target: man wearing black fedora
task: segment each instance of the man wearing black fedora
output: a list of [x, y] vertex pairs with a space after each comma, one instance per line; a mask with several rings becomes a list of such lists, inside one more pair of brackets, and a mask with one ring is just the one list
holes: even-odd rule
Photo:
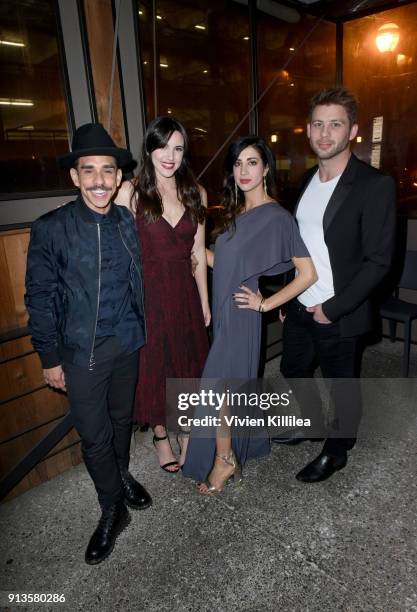
[[87, 547], [85, 559], [88, 564], [98, 564], [112, 552], [117, 537], [131, 520], [125, 504], [135, 509], [148, 508], [152, 502], [148, 493], [128, 472], [132, 409], [137, 375], [137, 351], [144, 344], [146, 333], [143, 303], [143, 283], [138, 242], [132, 215], [126, 208], [118, 206], [111, 201], [123, 176], [121, 170], [133, 162], [129, 151], [117, 147], [100, 123], [83, 125], [76, 130], [72, 144], [72, 151], [60, 159], [61, 165], [69, 170], [73, 182], [80, 192], [76, 200], [44, 215], [33, 223], [27, 261], [26, 301], [33, 344], [41, 359], [45, 381], [50, 386], [67, 392], [74, 424], [79, 433], [84, 461], [95, 486], [102, 511], [102, 515]]

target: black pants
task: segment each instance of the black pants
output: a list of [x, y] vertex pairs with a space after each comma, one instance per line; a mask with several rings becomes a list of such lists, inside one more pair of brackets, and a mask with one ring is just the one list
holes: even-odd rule
[[95, 354], [96, 363], [93, 370], [70, 363], [64, 363], [64, 369], [68, 396], [75, 427], [80, 435], [82, 452], [86, 467], [94, 483], [102, 509], [122, 499], [122, 487], [120, 470], [128, 470], [132, 412], [138, 369], [138, 351], [127, 355], [122, 350], [116, 337], [97, 339]]
[[361, 351], [359, 337], [341, 337], [338, 323], [321, 324], [314, 321], [313, 314], [308, 312], [300, 302], [294, 300], [286, 307], [286, 317], [283, 328], [283, 353], [281, 363], [281, 372], [286, 379], [297, 379], [290, 382], [304, 418], [311, 418], [313, 435], [321, 438], [326, 431], [321, 399], [316, 382], [312, 378], [318, 364], [325, 379], [331, 379], [331, 397], [334, 407], [333, 431], [329, 433], [324, 446], [325, 451], [335, 456], [343, 455], [354, 446], [362, 411], [359, 379]]

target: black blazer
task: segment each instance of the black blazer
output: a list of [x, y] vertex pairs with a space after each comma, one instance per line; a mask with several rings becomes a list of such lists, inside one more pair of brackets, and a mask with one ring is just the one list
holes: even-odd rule
[[[340, 323], [341, 335], [345, 337], [360, 335], [369, 331], [372, 326], [372, 311], [370, 299], [372, 293], [389, 271], [392, 261], [394, 244], [396, 209], [396, 198], [394, 180], [360, 160], [353, 153], [327, 205], [323, 219], [324, 238], [328, 249], [333, 278], [335, 295], [323, 303], [322, 308], [329, 320]], [[295, 214], [302, 196], [318, 167], [317, 166], [306, 172], [296, 207]]]

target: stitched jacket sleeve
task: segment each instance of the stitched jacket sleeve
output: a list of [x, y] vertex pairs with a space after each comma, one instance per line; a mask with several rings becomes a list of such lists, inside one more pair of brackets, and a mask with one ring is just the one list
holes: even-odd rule
[[61, 362], [58, 350], [58, 334], [55, 307], [58, 279], [56, 258], [53, 253], [53, 233], [50, 219], [39, 218], [32, 226], [30, 242], [28, 252], [27, 262], [25, 303], [29, 314], [29, 326], [32, 336], [32, 343], [35, 349], [39, 354], [43, 368], [49, 368], [58, 366]]
[[377, 287], [386, 275], [391, 267], [394, 244], [395, 229], [396, 199], [394, 180], [387, 176], [379, 176], [377, 181], [372, 182], [368, 187], [367, 201], [363, 211], [361, 225], [362, 261], [358, 272], [354, 275], [349, 283], [336, 295], [323, 303], [322, 308], [329, 320], [335, 321], [352, 312], [371, 295], [372, 291]]

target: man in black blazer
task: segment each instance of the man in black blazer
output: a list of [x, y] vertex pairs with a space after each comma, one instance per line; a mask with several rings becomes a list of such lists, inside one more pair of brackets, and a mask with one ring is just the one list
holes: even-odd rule
[[393, 179], [358, 159], [350, 150], [350, 143], [357, 135], [357, 102], [350, 92], [342, 88], [322, 91], [313, 98], [307, 132], [310, 144], [318, 159], [318, 165], [306, 174], [295, 212], [301, 235], [309, 250], [318, 274], [318, 281], [287, 306], [283, 332], [283, 353], [280, 372], [287, 378], [295, 379], [294, 390], [304, 415], [312, 418], [312, 424], [318, 432], [323, 431], [321, 403], [316, 385], [304, 380], [312, 377], [318, 361], [325, 378], [332, 379], [332, 396], [335, 413], [332, 432], [326, 440], [321, 454], [297, 474], [297, 479], [304, 482], [315, 482], [324, 480], [347, 464], [347, 451], [353, 447], [361, 415], [361, 402], [358, 379], [360, 364], [360, 338], [372, 328], [371, 295], [390, 269], [393, 249], [395, 224], [395, 191]]

